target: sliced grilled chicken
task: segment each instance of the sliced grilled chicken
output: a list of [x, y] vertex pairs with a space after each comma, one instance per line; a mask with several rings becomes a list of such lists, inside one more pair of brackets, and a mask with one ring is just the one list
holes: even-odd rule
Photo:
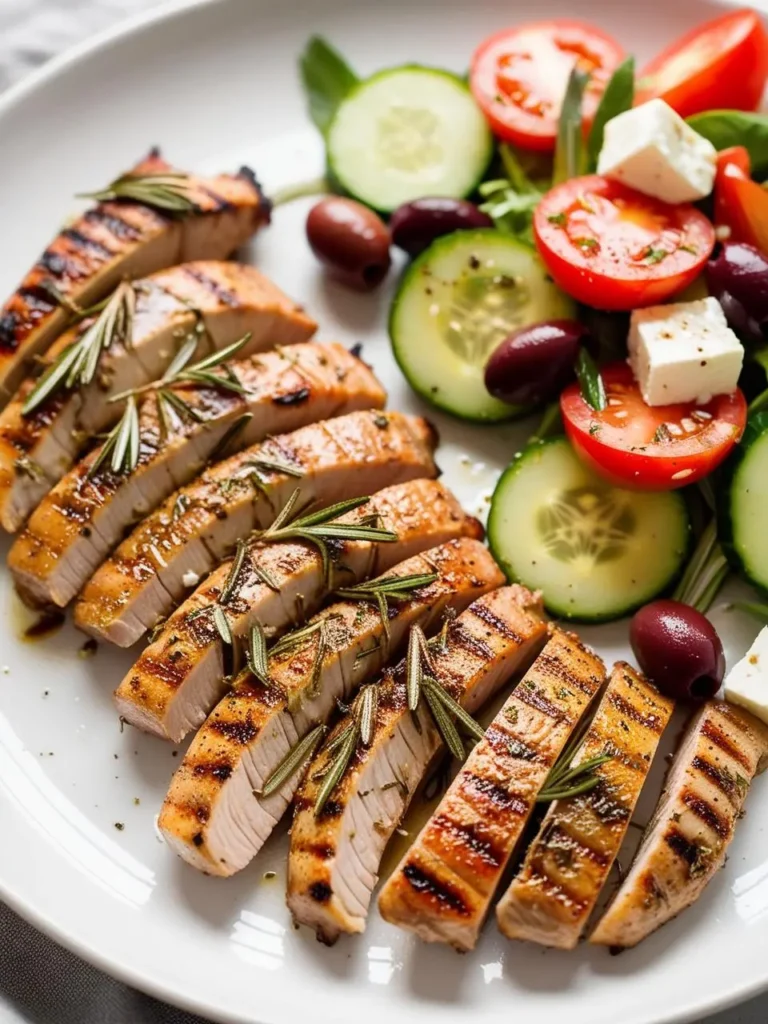
[[488, 728], [484, 739], [476, 746], [431, 817], [385, 887], [379, 905], [385, 919], [417, 933], [423, 940], [447, 943], [460, 950], [473, 949], [496, 891], [550, 772], [604, 681], [604, 664], [573, 635], [555, 629], [543, 651]]
[[224, 607], [233, 637], [244, 638], [258, 620], [271, 640], [313, 614], [335, 585], [349, 585], [388, 570], [399, 561], [459, 536], [482, 537], [482, 528], [475, 518], [465, 515], [455, 497], [437, 480], [416, 480], [381, 490], [363, 506], [347, 514], [342, 521], [354, 523], [375, 513], [383, 527], [397, 534], [397, 542], [340, 541], [332, 551], [331, 578], [324, 572], [321, 555], [316, 547], [301, 541], [286, 541], [269, 545], [256, 541], [249, 545], [232, 587], [227, 585], [233, 571], [232, 560], [219, 567], [165, 623], [158, 637], [146, 648], [116, 691], [117, 709], [124, 720], [154, 734], [179, 742], [191, 729], [200, 725], [222, 692], [232, 652], [223, 642], [211, 616], [224, 591], [230, 594]]
[[[251, 530], [268, 526], [295, 490], [301, 504], [328, 505], [343, 498], [374, 493], [383, 486], [436, 474], [433, 456], [436, 434], [425, 420], [392, 412], [357, 412], [269, 439], [215, 466], [170, 498], [138, 527], [92, 577], [76, 606], [75, 621], [81, 629], [100, 639], [117, 639], [123, 647], [131, 644], [172, 610], [188, 588], [185, 580], [200, 578], [211, 570]], [[12, 568], [21, 592], [54, 600], [68, 592], [68, 564], [59, 558], [62, 547], [68, 547], [68, 561], [80, 558], [79, 545], [72, 547], [68, 537], [42, 536], [33, 537]], [[265, 468], [268, 463], [289, 464], [299, 476]], [[77, 532], [77, 513], [73, 510], [72, 531]]]
[[[324, 749], [310, 765], [297, 799], [297, 811], [291, 832], [287, 899], [295, 921], [311, 926], [325, 942], [333, 942], [341, 934], [363, 931], [384, 850], [435, 755], [443, 744], [423, 699], [414, 717], [408, 708], [404, 665], [400, 665], [393, 679], [386, 677], [379, 687], [375, 729], [370, 747], [359, 746], [346, 772], [319, 816], [314, 812], [322, 774], [334, 757]], [[444, 645], [433, 654], [435, 676], [455, 700], [472, 713], [507, 682], [515, 672], [527, 666], [543, 645], [547, 636], [540, 600], [520, 586], [502, 588], [478, 599], [449, 626]], [[335, 736], [350, 723], [346, 718], [337, 728]]]
[[419, 622], [427, 629], [449, 608], [460, 611], [483, 593], [499, 585], [502, 577], [486, 548], [478, 540], [461, 538], [406, 560], [386, 574], [395, 578], [434, 572], [438, 578], [389, 608], [387, 629], [376, 604], [346, 600], [331, 605], [310, 621], [325, 624], [303, 640], [269, 657], [269, 686], [245, 673], [217, 706], [195, 738], [173, 779], [158, 823], [169, 845], [192, 866], [209, 873], [227, 877], [249, 864], [289, 806], [301, 776], [299, 769], [268, 797], [258, 795], [269, 778], [295, 745], [315, 726], [330, 719], [338, 700], [347, 699], [361, 684], [374, 677], [401, 646], [412, 623]]
[[768, 766], [768, 727], [746, 711], [725, 702], [708, 702], [694, 717], [674, 761], [660, 801], [631, 868], [613, 900], [589, 939], [591, 943], [621, 948], [634, 946], [696, 901], [723, 863], [753, 778]]
[[[237, 174], [206, 178], [189, 176], [189, 198], [196, 204], [196, 212], [176, 218], [157, 209], [130, 201], [100, 202], [59, 233], [26, 276], [15, 293], [0, 310], [0, 408], [5, 405], [21, 381], [34, 356], [42, 354], [67, 325], [69, 314], [55, 296], [57, 292], [68, 302], [85, 308], [108, 294], [121, 279], [135, 279], [184, 261], [199, 259], [224, 259], [245, 242], [259, 227], [269, 222], [270, 207], [252, 173], [245, 167]], [[172, 169], [155, 150], [132, 170], [133, 175], [161, 174]]]
[[[242, 432], [248, 442], [260, 441], [276, 430], [290, 430], [316, 421], [362, 409], [381, 408], [387, 396], [368, 367], [340, 345], [309, 345], [283, 349], [278, 353], [267, 353], [231, 369], [243, 386], [252, 390], [246, 395], [211, 388], [200, 392], [176, 390], [176, 396], [196, 408], [200, 419], [176, 416], [169, 404], [167, 415], [175, 419], [177, 429], [164, 429], [154, 397], [143, 411], [139, 464], [130, 475], [114, 474], [106, 461], [94, 472], [101, 449], [94, 450], [63, 478], [43, 500], [9, 554], [10, 566], [23, 565], [31, 545], [36, 550], [36, 537], [68, 537], [68, 543], [59, 544], [57, 552], [58, 566], [66, 569], [66, 585], [57, 584], [54, 601], [62, 605], [75, 596], [136, 520], [148, 514], [176, 489], [196, 476], [213, 455], [238, 413], [252, 416]], [[73, 509], [77, 509], [77, 529], [69, 528]], [[236, 447], [242, 447], [243, 437], [238, 435]]]
[[[0, 522], [5, 529], [14, 533], [48, 491], [68, 471], [86, 442], [115, 423], [123, 410], [120, 404], [110, 402], [111, 397], [158, 379], [185, 338], [199, 336], [196, 359], [249, 333], [251, 337], [238, 354], [239, 359], [271, 347], [303, 342], [313, 334], [317, 325], [273, 284], [252, 267], [218, 261], [200, 261], [157, 273], [136, 284], [136, 308], [129, 346], [114, 342], [101, 356], [98, 374], [92, 383], [71, 391], [57, 392], [27, 416], [22, 411], [36, 381], [27, 380], [0, 415]], [[49, 350], [49, 365], [94, 323], [90, 319], [66, 332]], [[202, 395], [201, 412], [223, 417], [238, 403]], [[277, 395], [288, 401], [290, 385], [288, 373]], [[297, 394], [308, 384], [298, 372], [292, 380]]]
[[552, 804], [532, 845], [528, 849], [523, 867], [496, 907], [500, 930], [507, 936], [565, 949], [574, 949], [587, 924], [625, 836], [638, 799], [674, 705], [629, 665], [620, 662], [614, 667], [607, 688], [574, 761], [574, 766], [606, 754], [612, 759], [593, 768], [599, 784], [590, 791]]

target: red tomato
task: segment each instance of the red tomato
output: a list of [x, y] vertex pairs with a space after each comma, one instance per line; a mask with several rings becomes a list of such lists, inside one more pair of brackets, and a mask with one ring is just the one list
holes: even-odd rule
[[749, 154], [744, 147], [733, 147], [719, 153], [715, 189], [715, 223], [718, 228], [728, 228], [728, 240], [747, 242], [768, 256], [768, 190], [752, 180]]
[[524, 148], [543, 151], [554, 151], [561, 107], [570, 73], [575, 65], [592, 74], [584, 96], [583, 108], [585, 121], [591, 123], [608, 79], [624, 57], [622, 49], [612, 38], [588, 24], [569, 20], [551, 20], [504, 30], [486, 39], [477, 50], [472, 61], [470, 80], [472, 91], [496, 134], [505, 140]]
[[595, 175], [568, 180], [546, 194], [535, 211], [534, 230], [537, 247], [551, 275], [562, 289], [581, 302], [600, 309], [629, 310], [662, 302], [691, 283], [699, 274], [715, 244], [714, 227], [703, 214], [689, 204], [669, 205], [621, 184]]
[[638, 82], [637, 104], [655, 97], [661, 97], [682, 116], [687, 117], [707, 110], [727, 108], [745, 110], [757, 110], [760, 104], [768, 74], [768, 34], [759, 15], [747, 8], [723, 15], [693, 30], [669, 46], [645, 68]]
[[651, 407], [645, 404], [629, 366], [624, 363], [617, 363], [601, 369], [608, 405], [602, 412], [595, 411], [582, 398], [579, 383], [572, 384], [562, 393], [560, 403], [566, 432], [579, 456], [599, 473], [618, 486], [648, 490], [667, 490], [691, 484], [710, 474], [725, 458], [742, 435], [746, 423], [747, 404], [740, 390], [713, 399], [705, 405], [685, 404]]

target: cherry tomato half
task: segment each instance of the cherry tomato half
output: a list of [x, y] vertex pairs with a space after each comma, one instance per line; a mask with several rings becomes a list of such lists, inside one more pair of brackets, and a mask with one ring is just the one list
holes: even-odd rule
[[667, 490], [691, 484], [710, 474], [725, 458], [742, 435], [746, 423], [747, 407], [742, 391], [716, 397], [704, 405], [682, 404], [654, 407], [646, 406], [630, 368], [624, 363], [616, 363], [601, 369], [608, 405], [602, 412], [595, 411], [582, 397], [578, 383], [571, 384], [561, 395], [560, 405], [566, 432], [579, 456], [599, 473], [618, 486], [646, 490]]
[[744, 9], [725, 14], [691, 31], [669, 46], [644, 69], [638, 83], [637, 104], [656, 97], [662, 98], [683, 117], [714, 109], [756, 110], [760, 105], [768, 72], [768, 34], [760, 17], [753, 10]]
[[744, 147], [737, 146], [724, 150], [718, 155], [717, 172], [715, 186], [715, 223], [717, 228], [728, 228], [728, 240], [748, 243], [768, 256], [768, 190], [751, 179], [751, 167], [749, 153]]
[[568, 180], [544, 196], [534, 214], [535, 239], [540, 254], [556, 283], [571, 296], [590, 306], [608, 310], [629, 310], [662, 302], [695, 281], [716, 243], [713, 226], [703, 214], [689, 204], [669, 205], [621, 184], [596, 175]]
[[623, 59], [624, 53], [616, 41], [595, 27], [578, 21], [554, 20], [524, 25], [499, 32], [484, 41], [473, 56], [470, 78], [472, 91], [495, 133], [503, 139], [523, 148], [542, 151], [554, 151], [561, 107], [570, 73], [575, 65], [592, 75], [584, 96], [583, 106], [585, 122], [591, 123], [605, 87], [613, 72]]

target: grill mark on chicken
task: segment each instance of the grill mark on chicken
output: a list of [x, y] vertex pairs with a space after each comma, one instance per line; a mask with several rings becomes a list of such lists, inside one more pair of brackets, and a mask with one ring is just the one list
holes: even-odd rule
[[715, 833], [722, 838], [726, 838], [731, 833], [731, 827], [728, 821], [708, 802], [690, 790], [686, 790], [682, 795], [682, 800], [692, 813], [702, 821]]
[[272, 400], [273, 404], [286, 406], [302, 404], [308, 400], [311, 394], [311, 389], [306, 386], [296, 389], [295, 391], [281, 395], [276, 395]]
[[497, 868], [502, 862], [504, 858], [504, 854], [496, 850], [491, 840], [481, 835], [476, 825], [459, 822], [444, 814], [438, 814], [433, 818], [434, 827], [444, 832], [448, 837], [449, 843], [451, 835], [458, 842], [463, 844], [481, 860], [493, 868]]
[[462, 789], [467, 795], [478, 796], [488, 801], [495, 810], [503, 810], [518, 815], [523, 815], [527, 813], [529, 805], [528, 801], [523, 795], [509, 790], [504, 786], [491, 779], [480, 776], [468, 770], [462, 778]]
[[461, 916], [469, 916], [470, 910], [456, 889], [440, 879], [436, 875], [422, 867], [409, 863], [402, 870], [403, 876], [416, 893], [429, 899]]
[[312, 899], [319, 903], [327, 903], [331, 898], [333, 894], [332, 888], [325, 882], [316, 882], [310, 887], [309, 892]]
[[700, 848], [698, 844], [689, 840], [678, 828], [671, 828], [664, 834], [664, 839], [669, 847], [681, 860], [685, 861], [689, 868], [698, 862], [700, 855]]
[[553, 851], [562, 853], [562, 859], [559, 867], [568, 868], [572, 866], [574, 853], [578, 853], [599, 866], [604, 867], [613, 862], [613, 857], [608, 855], [585, 842], [584, 837], [572, 835], [562, 823], [552, 820], [542, 830], [537, 843], [537, 851], [533, 859], [532, 863], [538, 864], [540, 869], [543, 858], [542, 854]]
[[238, 719], [234, 721], [222, 721], [219, 714], [213, 713], [210, 719], [209, 725], [212, 731], [226, 738], [238, 746], [246, 746], [259, 734], [259, 727], [253, 721], [249, 713], [244, 719]]
[[231, 777], [233, 769], [230, 761], [224, 759], [211, 762], [197, 761], [192, 769], [193, 774], [198, 777], [210, 776], [222, 782], [227, 780]]
[[521, 702], [539, 711], [555, 721], [561, 721], [566, 719], [564, 712], [537, 690], [523, 685], [516, 695]]
[[663, 727], [657, 714], [650, 713], [645, 713], [626, 700], [616, 691], [611, 691], [608, 698], [612, 704], [621, 715], [641, 725], [645, 728], [660, 735]]
[[697, 755], [692, 762], [693, 769], [702, 773], [719, 789], [727, 796], [732, 803], [737, 803], [739, 796], [738, 784], [732, 774], [726, 769], [721, 768], [704, 758]]
[[232, 291], [224, 286], [221, 282], [216, 280], [207, 274], [198, 266], [194, 266], [186, 263], [182, 268], [183, 273], [194, 280], [218, 299], [223, 304], [235, 309], [240, 303], [238, 296]]
[[586, 904], [583, 898], [579, 896], [577, 892], [562, 879], [556, 881], [547, 871], [540, 871], [535, 863], [531, 863], [529, 870], [529, 875], [531, 882], [542, 894], [567, 905], [572, 909], [583, 908]]
[[74, 245], [91, 250], [106, 259], [111, 258], [117, 254], [105, 244], [73, 227], [63, 229], [61, 236], [72, 242]]
[[[485, 604], [479, 603], [473, 611], [476, 617], [487, 623], [492, 630], [500, 634], [516, 644], [522, 644], [523, 640], [521, 636], [509, 625], [511, 624], [495, 613], [491, 606]], [[481, 641], [464, 630], [464, 635], [479, 646]]]
[[118, 207], [113, 204], [102, 204], [85, 212], [83, 219], [88, 223], [98, 225], [103, 227], [118, 240], [127, 242], [136, 241], [141, 237], [141, 233], [136, 227], [119, 215]]
[[749, 769], [749, 759], [746, 754], [739, 750], [727, 737], [721, 728], [719, 728], [715, 722], [710, 719], [702, 725], [702, 734], [717, 748], [730, 759], [738, 763], [744, 768]]

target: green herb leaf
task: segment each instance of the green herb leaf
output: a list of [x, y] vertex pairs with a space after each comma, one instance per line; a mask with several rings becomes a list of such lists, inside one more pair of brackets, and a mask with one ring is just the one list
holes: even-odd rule
[[138, 464], [140, 452], [140, 427], [136, 401], [132, 396], [127, 402], [122, 417], [108, 435], [87, 474], [87, 479], [91, 480], [96, 477], [107, 462], [113, 474], [120, 475], [131, 474]]
[[269, 685], [269, 676], [267, 646], [266, 634], [260, 621], [256, 620], [251, 628], [247, 652], [247, 660], [250, 671], [257, 679], [265, 685]]
[[224, 644], [228, 646], [233, 646], [234, 640], [229, 621], [223, 608], [219, 604], [213, 605], [213, 620], [220, 637]]
[[79, 194], [78, 198], [90, 198], [101, 202], [119, 199], [128, 199], [176, 216], [191, 214], [199, 208], [190, 195], [191, 182], [188, 175], [178, 172], [162, 172], [164, 173], [139, 175], [130, 173], [119, 177], [112, 182], [105, 189], [88, 193]]
[[221, 592], [219, 602], [223, 607], [229, 602], [233, 595], [236, 586], [244, 565], [247, 552], [247, 543], [242, 539], [238, 541], [235, 555], [226, 580]]
[[360, 736], [359, 726], [356, 724], [344, 733], [344, 740], [339, 746], [336, 757], [325, 776], [316, 799], [314, 810], [315, 817], [319, 817], [334, 789], [343, 776], [355, 752]]
[[286, 781], [290, 778], [301, 768], [308, 764], [327, 731], [327, 726], [320, 724], [313, 729], [295, 745], [281, 761], [265, 782], [260, 793], [261, 798], [268, 797], [282, 787]]
[[760, 180], [768, 171], [768, 114], [745, 112], [733, 110], [716, 110], [690, 116], [686, 122], [697, 132], [709, 140], [719, 151], [735, 146], [745, 146], [749, 152], [753, 176]]
[[695, 608], [703, 614], [707, 612], [731, 571], [722, 548], [717, 538], [717, 524], [714, 516], [701, 535], [691, 558], [673, 595], [674, 599]]
[[348, 600], [359, 600], [377, 603], [387, 639], [389, 638], [388, 603], [406, 600], [412, 597], [416, 591], [434, 583], [438, 577], [436, 573], [414, 574], [403, 576], [390, 575], [384, 576], [336, 591], [336, 596]]
[[362, 688], [359, 699], [359, 707], [358, 716], [360, 735], [360, 739], [364, 746], [369, 747], [372, 742], [376, 726], [378, 705], [378, 686], [373, 683]]
[[634, 101], [634, 86], [635, 64], [634, 58], [630, 56], [615, 70], [606, 87], [597, 110], [589, 136], [587, 147], [588, 157], [588, 169], [591, 173], [596, 169], [599, 154], [603, 144], [605, 126], [608, 121], [632, 108]]
[[768, 604], [756, 602], [737, 601], [732, 603], [731, 607], [751, 615], [765, 622], [768, 622]]
[[560, 116], [554, 161], [553, 185], [557, 185], [584, 174], [584, 159], [582, 129], [582, 100], [584, 91], [590, 76], [574, 66], [571, 73], [563, 102]]
[[588, 759], [575, 766], [571, 766], [573, 756], [569, 747], [564, 753], [552, 769], [544, 785], [536, 798], [536, 803], [548, 803], [555, 800], [566, 799], [591, 791], [598, 785], [600, 780], [594, 770], [612, 759], [612, 755], [604, 754]]
[[602, 377], [597, 366], [586, 348], [582, 347], [579, 352], [576, 365], [576, 374], [580, 384], [582, 397], [587, 404], [596, 411], [601, 412], [608, 406]]
[[310, 116], [320, 131], [325, 134], [340, 104], [358, 83], [359, 79], [340, 54], [329, 43], [319, 36], [314, 36], [309, 41], [300, 59], [300, 71], [302, 83], [308, 102]]

